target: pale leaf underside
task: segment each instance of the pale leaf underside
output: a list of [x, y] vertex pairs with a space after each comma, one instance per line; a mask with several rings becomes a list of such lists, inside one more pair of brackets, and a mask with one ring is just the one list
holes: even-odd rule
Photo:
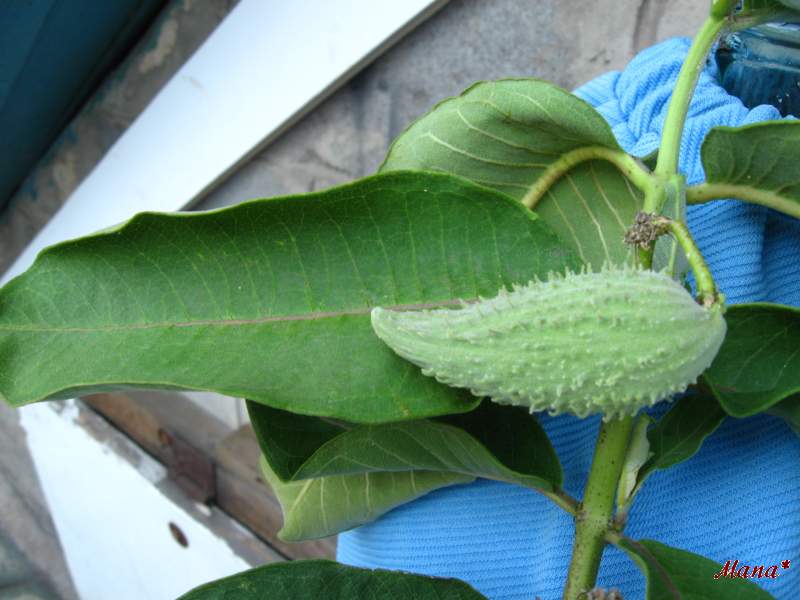
[[[286, 522], [283, 537], [320, 537], [351, 527], [354, 521], [366, 522], [399, 503], [412, 500], [428, 490], [481, 477], [517, 484], [550, 493], [561, 486], [562, 474], [558, 459], [544, 432], [533, 416], [522, 410], [502, 407], [485, 400], [476, 411], [436, 419], [377, 425], [354, 425], [294, 414], [253, 403], [247, 404], [250, 418], [266, 460], [271, 482], [281, 500]], [[391, 486], [391, 495], [383, 497], [373, 492], [376, 482]], [[331, 494], [331, 489], [344, 495], [346, 506]], [[322, 507], [323, 500], [331, 503], [332, 510]]]
[[743, 200], [770, 207], [800, 218], [800, 162], [796, 159], [800, 153], [800, 122], [788, 120], [752, 124], [737, 128], [719, 127], [712, 129], [703, 144], [702, 157], [707, 182], [689, 190], [688, 197], [690, 202], [699, 202], [728, 197]]
[[[381, 170], [420, 169], [453, 173], [521, 200], [544, 174], [568, 154], [590, 148], [622, 153], [606, 121], [589, 105], [568, 92], [548, 83], [533, 79], [510, 79], [476, 84], [457, 97], [446, 100], [410, 126], [394, 143]], [[642, 205], [642, 195], [615, 166], [605, 160], [588, 160], [570, 168], [535, 206], [536, 210], [580, 256], [584, 263], [599, 269], [604, 263], [623, 264], [631, 258], [631, 252], [623, 242], [623, 234]]]

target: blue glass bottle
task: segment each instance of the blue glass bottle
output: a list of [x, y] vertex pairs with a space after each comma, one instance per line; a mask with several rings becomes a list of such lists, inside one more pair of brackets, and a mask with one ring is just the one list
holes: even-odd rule
[[770, 104], [778, 108], [782, 115], [793, 115], [800, 118], [800, 24], [783, 24], [763, 25], [729, 35], [722, 40], [715, 56], [720, 72], [721, 85], [731, 94], [739, 97], [749, 109], [762, 104]]

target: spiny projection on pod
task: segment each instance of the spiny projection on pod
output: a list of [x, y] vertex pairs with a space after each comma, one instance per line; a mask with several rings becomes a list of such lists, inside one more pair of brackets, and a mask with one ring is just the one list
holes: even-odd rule
[[601, 412], [606, 419], [629, 414], [685, 390], [711, 364], [725, 336], [726, 326], [721, 303], [701, 307], [680, 284], [665, 274], [626, 267], [608, 267], [598, 272], [569, 273], [565, 276], [551, 275], [547, 281], [534, 281], [509, 291], [502, 289], [496, 297], [462, 304], [460, 308], [400, 312], [376, 307], [372, 312], [372, 326], [377, 335], [399, 355], [421, 367], [424, 373], [450, 386], [467, 388], [479, 396], [488, 396], [498, 403], [527, 406], [532, 411], [567, 412], [582, 416]]

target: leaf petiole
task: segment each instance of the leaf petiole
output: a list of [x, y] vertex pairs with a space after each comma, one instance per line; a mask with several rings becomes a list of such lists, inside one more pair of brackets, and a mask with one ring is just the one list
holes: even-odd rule
[[573, 516], [577, 516], [580, 506], [579, 502], [564, 491], [560, 489], [557, 489], [551, 492], [541, 490], [537, 490], [569, 514]]
[[720, 301], [714, 280], [705, 260], [697, 246], [686, 225], [679, 221], [661, 216], [653, 218], [653, 224], [669, 232], [682, 248], [695, 276], [699, 301], [706, 306], [710, 306]]
[[800, 219], [800, 203], [787, 198], [774, 191], [745, 185], [714, 183], [703, 183], [686, 189], [687, 204], [700, 204], [721, 199], [738, 199], [770, 208]]
[[545, 194], [555, 183], [559, 179], [576, 166], [581, 163], [593, 160], [603, 160], [614, 164], [636, 187], [646, 192], [655, 186], [656, 182], [652, 175], [640, 160], [620, 150], [616, 150], [600, 146], [587, 146], [566, 153], [547, 167], [545, 171], [541, 174], [522, 199], [522, 203], [528, 208], [533, 209]]

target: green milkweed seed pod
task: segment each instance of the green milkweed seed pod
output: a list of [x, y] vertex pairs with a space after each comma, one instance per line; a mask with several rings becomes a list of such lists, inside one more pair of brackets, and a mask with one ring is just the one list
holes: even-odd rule
[[378, 336], [399, 355], [421, 367], [423, 373], [451, 386], [468, 388], [477, 396], [488, 396], [498, 403], [527, 406], [532, 411], [568, 412], [581, 416], [602, 412], [606, 418], [630, 414], [686, 389], [711, 363], [724, 339], [726, 328], [722, 306], [701, 307], [682, 286], [663, 273], [627, 268], [608, 268], [599, 272], [551, 276], [547, 282], [535, 281], [510, 291], [502, 289], [496, 297], [454, 308], [399, 312], [375, 307], [372, 312], [372, 326]]

